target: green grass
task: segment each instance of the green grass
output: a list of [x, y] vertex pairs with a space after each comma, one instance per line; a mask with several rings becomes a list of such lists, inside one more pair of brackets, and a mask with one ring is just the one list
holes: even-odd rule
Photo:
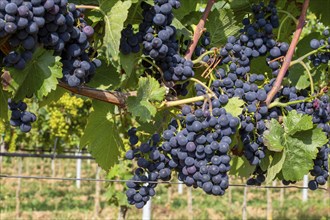
[[[71, 181], [27, 180], [21, 179], [22, 186], [20, 195], [21, 201], [21, 215], [23, 219], [91, 219], [94, 214], [94, 206], [95, 182], [81, 182], [81, 189], [75, 188], [75, 182]], [[285, 189], [282, 204], [280, 199], [281, 195], [280, 189], [271, 189], [272, 195], [272, 215], [273, 219], [286, 219], [290, 220], [301, 219], [320, 219], [322, 220], [329, 219], [329, 195], [325, 192], [321, 190], [313, 191], [309, 191], [309, 200], [305, 203], [301, 201], [301, 190], [293, 189]], [[193, 219], [230, 219], [234, 220], [242, 218], [243, 188], [232, 187], [223, 197], [218, 197], [207, 195], [200, 189], [192, 189], [193, 201]], [[153, 212], [152, 210], [153, 219], [189, 219], [187, 192], [186, 186], [182, 195], [177, 194], [177, 185], [168, 186], [160, 183], [156, 190], [156, 195], [153, 199]], [[0, 179], [0, 220], [15, 219], [16, 193], [17, 179]], [[267, 204], [266, 189], [249, 188], [247, 198], [247, 213], [248, 219], [266, 219]], [[28, 158], [24, 160], [23, 172], [22, 175], [30, 175], [51, 176], [51, 160], [44, 160]], [[117, 219], [118, 212], [119, 208], [114, 205], [107, 202], [104, 195], [108, 184], [102, 183], [101, 201], [100, 202], [102, 209], [99, 215], [99, 219]], [[69, 160], [56, 160], [56, 177], [74, 177], [75, 173], [75, 161]], [[17, 159], [12, 159], [3, 161], [1, 174], [17, 175]], [[86, 161], [83, 161], [82, 178], [94, 178], [96, 171], [96, 165], [93, 161], [89, 166]], [[127, 213], [127, 219], [141, 219], [141, 211], [131, 207]], [[233, 179], [231, 183], [243, 183], [238, 179]], [[103, 173], [100, 178], [104, 178], [105, 174]], [[231, 201], [228, 199], [231, 192]]]

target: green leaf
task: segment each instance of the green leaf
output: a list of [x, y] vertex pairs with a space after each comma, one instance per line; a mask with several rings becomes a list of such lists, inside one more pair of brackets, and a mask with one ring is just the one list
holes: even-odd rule
[[282, 169], [283, 165], [285, 161], [286, 155], [285, 150], [284, 152], [276, 153], [275, 154], [272, 161], [269, 166], [267, 170], [267, 173], [265, 183], [268, 184], [272, 182], [276, 176]]
[[330, 5], [330, 0], [312, 0], [309, 7], [310, 11], [316, 14], [316, 15], [325, 26], [326, 26], [330, 25], [330, 15], [329, 11]]
[[271, 152], [269, 150], [265, 150], [265, 157], [261, 160], [259, 165], [260, 167], [263, 171], [267, 171], [268, 168], [271, 163], [273, 158], [272, 159]]
[[280, 152], [283, 150], [284, 146], [283, 147], [284, 130], [277, 120], [273, 119], [269, 122], [269, 120], [266, 124], [266, 125], [268, 129], [264, 132], [263, 137], [264, 135], [264, 143], [270, 151]]
[[299, 114], [298, 115], [297, 111], [293, 110], [294, 111], [290, 111], [287, 116], [284, 117], [283, 121], [285, 132], [290, 135], [294, 135], [296, 132], [300, 131], [304, 131], [309, 130], [313, 128], [312, 116]]
[[120, 54], [120, 60], [121, 66], [124, 70], [127, 75], [127, 77], [131, 77], [130, 76], [135, 68], [135, 66], [137, 62], [141, 56], [141, 52], [137, 53], [132, 53], [128, 55], [126, 55]]
[[23, 100], [26, 96], [30, 96], [36, 94], [37, 98], [41, 99], [52, 91], [56, 89], [58, 83], [58, 79], [62, 77], [62, 70], [60, 62], [59, 63], [60, 58], [58, 57], [55, 58], [52, 51], [48, 51], [39, 47], [35, 52], [31, 61], [28, 62], [24, 70], [18, 70], [10, 67], [10, 74], [13, 80], [13, 85], [16, 89], [15, 94], [15, 100]]
[[265, 63], [265, 59], [262, 55], [261, 57], [255, 58], [251, 60], [251, 68], [250, 72], [253, 73], [263, 74], [268, 73], [267, 75], [271, 77], [273, 77], [270, 73], [271, 73], [270, 69], [266, 62]]
[[[268, 177], [267, 181], [270, 181], [281, 172], [285, 180], [298, 181], [302, 179], [304, 175], [308, 173], [313, 166], [313, 159], [315, 159], [318, 152], [318, 148], [321, 147], [328, 142], [327, 136], [321, 129], [313, 125], [311, 116], [299, 114], [295, 111], [290, 111], [288, 115], [283, 118], [283, 128], [276, 120], [272, 119], [267, 125], [268, 130], [264, 132], [264, 143], [268, 148], [270, 150], [279, 152], [282, 151], [282, 156], [278, 153], [276, 153], [268, 169]], [[285, 157], [285, 159], [281, 157]]]
[[4, 119], [6, 122], [8, 119], [8, 100], [9, 96], [8, 92], [4, 91], [2, 86], [0, 82], [0, 107], [1, 105], [0, 112], [0, 119]]
[[180, 21], [186, 16], [190, 14], [192, 12], [199, 11], [197, 10], [199, 2], [195, 0], [183, 0], [185, 1], [181, 1], [181, 6], [178, 10], [174, 10], [173, 13], [174, 13], [174, 17]]
[[148, 122], [140, 122], [138, 121], [140, 125], [138, 128], [138, 130], [142, 131], [145, 133], [154, 134], [155, 132], [159, 132], [167, 128], [168, 124], [168, 122], [173, 116], [173, 114], [168, 110], [170, 109], [163, 109], [165, 110], [158, 111], [152, 121]]
[[94, 111], [90, 115], [83, 135], [80, 141], [80, 146], [83, 147], [88, 146], [88, 149], [99, 165], [105, 170], [109, 170], [118, 160], [119, 152], [119, 148], [124, 148], [123, 144], [122, 139], [119, 134], [117, 127], [112, 116], [114, 110], [114, 106], [109, 104], [98, 101], [93, 101], [93, 107]]
[[[291, 67], [290, 68], [290, 75], [289, 73], [288, 78], [291, 82], [291, 85], [295, 87], [300, 90], [308, 88], [310, 86], [310, 82], [309, 78], [307, 74], [308, 74], [306, 70], [303, 66], [298, 63], [299, 64], [294, 65]], [[306, 65], [308, 65], [307, 63]]]
[[313, 159], [315, 159], [318, 152], [317, 148], [321, 147], [328, 142], [327, 138], [324, 132], [322, 132], [322, 129], [314, 127], [314, 128], [310, 130], [297, 132], [295, 135], [286, 137], [286, 146], [285, 144], [286, 159], [283, 165], [282, 171], [283, 175], [286, 180], [297, 181], [302, 179], [305, 174], [309, 172], [309, 170], [313, 168], [314, 162], [313, 164]]
[[301, 141], [306, 151], [311, 152], [317, 152], [316, 148], [319, 148], [326, 144], [328, 141], [326, 133], [323, 132], [321, 128], [316, 127], [316, 124], [313, 129], [306, 131], [302, 131], [295, 133], [292, 137], [297, 139]]
[[222, 46], [225, 42], [226, 44], [227, 40], [228, 36], [232, 35], [236, 35], [240, 29], [241, 28], [237, 25], [237, 21], [235, 19], [231, 10], [223, 9], [219, 9], [221, 10], [213, 10], [209, 15], [208, 20], [205, 25], [206, 30], [210, 33], [212, 38], [211, 41], [211, 46]]
[[139, 117], [139, 119], [143, 122], [149, 121], [151, 118], [151, 117], [155, 115], [157, 111], [156, 107], [151, 104], [150, 102], [143, 100], [141, 100], [136, 97], [129, 97], [127, 101], [128, 108], [134, 117]]
[[121, 36], [121, 32], [124, 26], [124, 23], [128, 15], [128, 11], [132, 4], [131, 0], [119, 1], [115, 3], [112, 1], [104, 0], [100, 2], [100, 7], [105, 15], [104, 19], [105, 23], [105, 34], [103, 43], [106, 54], [108, 60], [119, 61], [119, 49]]
[[129, 97], [127, 101], [128, 108], [131, 113], [136, 117], [140, 117], [138, 118], [143, 122], [149, 121], [153, 115], [154, 117], [157, 111], [156, 107], [151, 104], [151, 102], [156, 101], [162, 101], [164, 98], [166, 92], [165, 88], [160, 86], [156, 79], [155, 79], [150, 76], [146, 77], [141, 77], [139, 80], [138, 85], [137, 96], [135, 97]]
[[237, 117], [243, 112], [243, 107], [245, 103], [243, 100], [237, 97], [234, 97], [229, 99], [227, 104], [224, 107], [226, 111], [232, 115], [232, 116]]
[[101, 90], [116, 89], [120, 86], [120, 76], [116, 69], [113, 65], [109, 64], [104, 60], [102, 60], [102, 64], [101, 67], [97, 68], [95, 74], [92, 79], [88, 84], [90, 86], [94, 88], [101, 89]]
[[66, 90], [60, 87], [57, 87], [57, 89], [52, 91], [45, 97], [39, 102], [39, 108], [43, 107], [59, 100], [64, 94], [64, 93], [68, 92]]
[[[317, 147], [322, 147], [315, 144], [311, 146], [314, 149], [309, 149], [309, 146], [307, 146], [300, 140], [295, 138], [287, 137], [286, 143], [285, 150], [286, 159], [283, 165], [282, 171], [284, 179], [294, 181], [298, 181], [302, 179], [304, 175], [308, 173], [312, 169], [314, 164], [312, 160], [316, 158], [317, 152]], [[310, 135], [312, 134], [307, 134]]]
[[[313, 39], [322, 39], [322, 35], [320, 33], [316, 32], [312, 32], [312, 33], [307, 35], [298, 42], [295, 53], [294, 58], [293, 60], [302, 56], [313, 50], [310, 46], [310, 41]], [[292, 67], [290, 67], [290, 72], [289, 76], [290, 76]]]
[[254, 171], [256, 166], [250, 164], [245, 157], [233, 157], [230, 163], [231, 167], [230, 172], [229, 170], [230, 175], [233, 175], [241, 177], [249, 177]]
[[177, 31], [177, 35], [179, 36], [183, 35], [185, 38], [190, 39], [191, 39], [191, 38], [193, 34], [193, 33], [186, 28], [178, 19], [174, 18], [172, 24], [172, 25], [176, 27]]

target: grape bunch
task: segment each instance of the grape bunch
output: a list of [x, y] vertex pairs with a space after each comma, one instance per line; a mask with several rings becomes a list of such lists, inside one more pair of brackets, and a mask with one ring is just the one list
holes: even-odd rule
[[19, 127], [22, 132], [29, 132], [31, 129], [31, 123], [35, 121], [36, 121], [36, 116], [35, 114], [28, 111], [27, 110], [27, 106], [25, 102], [21, 101], [16, 102], [10, 99], [8, 101], [8, 108], [10, 109], [11, 113], [10, 124], [15, 127]]
[[142, 43], [143, 39], [143, 37], [142, 32], [140, 32], [134, 33], [132, 26], [133, 25], [127, 25], [127, 27], [126, 28], [122, 30], [121, 35], [120, 50], [122, 54], [127, 55], [131, 53], [138, 53], [140, 50], [140, 43]]
[[318, 153], [316, 159], [314, 159], [314, 166], [312, 170], [310, 172], [313, 177], [314, 175], [314, 179], [310, 181], [308, 185], [309, 189], [314, 190], [316, 190], [317, 189], [319, 185], [325, 185], [328, 179], [329, 175], [329, 171], [328, 160], [329, 150], [328, 145], [326, 145], [320, 148]]
[[235, 133], [239, 124], [239, 119], [234, 117], [223, 108], [220, 108], [220, 103], [216, 98], [213, 102], [218, 101], [218, 107], [214, 107], [211, 111], [198, 108], [194, 111], [188, 106], [182, 107], [181, 126], [181, 130], [176, 126], [170, 125], [168, 130], [164, 131], [163, 136], [164, 142], [161, 149], [170, 154], [171, 158], [169, 162], [169, 166], [178, 172], [178, 178], [188, 186], [198, 187], [203, 189], [206, 193], [216, 195], [223, 195], [229, 185], [227, 172], [231, 169], [229, 163], [231, 159], [229, 155], [230, 144], [232, 143], [231, 135]]
[[[216, 195], [223, 195], [229, 186], [229, 180], [227, 172], [230, 170], [230, 160], [229, 151], [232, 141], [231, 137], [236, 131], [239, 124], [239, 119], [234, 117], [223, 108], [215, 108], [211, 111], [198, 108], [194, 111], [188, 106], [183, 106], [181, 114], [177, 115], [178, 120], [173, 119], [169, 125], [167, 130], [164, 131], [162, 137], [163, 141], [160, 147], [160, 135], [154, 134], [149, 141], [140, 144], [140, 146], [131, 150], [126, 153], [126, 158], [131, 160], [136, 158], [138, 167], [135, 171], [133, 178], [127, 183], [128, 189], [126, 193], [129, 203], [134, 204], [138, 208], [142, 208], [151, 196], [155, 193], [154, 188], [157, 184], [153, 183], [159, 180], [167, 181], [170, 180], [172, 171], [176, 171], [179, 179], [188, 186], [202, 188], [206, 193]], [[128, 132], [131, 145], [134, 146], [138, 143], [138, 138], [136, 134], [136, 129], [132, 128]]]
[[134, 205], [140, 209], [149, 201], [150, 197], [155, 196], [155, 189], [158, 180], [168, 181], [171, 177], [171, 171], [168, 167], [169, 158], [163, 154], [158, 146], [160, 141], [160, 137], [158, 134], [154, 134], [148, 142], [141, 143], [140, 147], [136, 147], [136, 145], [139, 140], [136, 134], [136, 128], [131, 128], [128, 132], [130, 142], [131, 146], [136, 148], [132, 150], [127, 151], [125, 158], [131, 160], [136, 159], [137, 161], [138, 168], [135, 170], [134, 175], [131, 180], [126, 183], [128, 188], [126, 194], [129, 204]]
[[167, 0], [163, 1], [155, 1], [155, 5], [151, 6], [145, 2], [140, 3], [143, 10], [143, 20], [139, 26], [139, 31], [135, 35], [133, 32], [130, 25], [126, 27], [122, 33], [121, 50], [124, 54], [128, 54], [131, 52], [136, 52], [138, 48], [138, 43], [140, 42], [140, 38], [142, 35], [143, 54], [151, 58], [155, 61], [156, 65], [159, 66], [163, 73], [162, 77], [166, 81], [183, 81], [193, 76], [194, 76], [193, 65], [191, 61], [187, 60], [178, 53], [179, 47], [178, 41], [176, 39], [176, 28], [171, 25], [174, 17], [172, 10], [180, 7], [180, 1], [176, 0]]
[[316, 67], [322, 64], [329, 64], [330, 56], [330, 36], [329, 29], [325, 29], [322, 34], [323, 35], [325, 39], [318, 40], [316, 39], [312, 39], [310, 42], [310, 47], [315, 50], [316, 50], [322, 47], [324, 50], [316, 54], [311, 55], [309, 58], [313, 65]]
[[90, 55], [91, 49], [89, 41], [94, 33], [94, 29], [86, 23], [82, 15], [82, 11], [73, 4], [65, 0], [34, 0], [30, 1], [16, 0], [2, 0], [0, 6], [0, 40], [7, 40], [10, 48], [6, 57], [0, 60], [1, 64], [8, 67], [13, 67], [20, 70], [24, 69], [27, 62], [31, 60], [34, 52], [39, 45], [48, 50], [54, 51], [54, 55], [61, 57], [61, 61], [63, 65], [63, 81], [70, 86], [74, 87], [89, 81], [95, 73], [96, 68], [100, 66], [101, 62], [97, 59], [91, 60]]

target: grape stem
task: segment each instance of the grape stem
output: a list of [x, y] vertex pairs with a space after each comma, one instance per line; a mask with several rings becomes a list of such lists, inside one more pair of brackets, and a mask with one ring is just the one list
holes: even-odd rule
[[290, 66], [292, 58], [294, 54], [296, 46], [298, 42], [304, 26], [307, 12], [309, 5], [310, 0], [305, 0], [303, 4], [302, 11], [294, 34], [288, 51], [284, 59], [284, 61], [279, 73], [273, 86], [270, 92], [269, 92], [266, 100], [265, 103], [269, 106], [274, 97], [281, 88], [281, 85], [284, 77], [287, 71]]
[[292, 101], [291, 102], [283, 103], [279, 101], [279, 98], [277, 99], [268, 106], [269, 110], [270, 109], [274, 107], [286, 107], [288, 106], [297, 104], [311, 101], [313, 99], [310, 97], [305, 99]]
[[308, 77], [309, 77], [311, 86], [310, 85], [311, 89], [311, 94], [313, 95], [315, 91], [314, 88], [314, 84], [312, 76], [310, 71], [308, 67], [304, 62], [300, 61], [299, 63], [303, 66], [307, 73]]
[[328, 45], [324, 45], [320, 47], [319, 48], [309, 52], [306, 54], [298, 58], [290, 63], [290, 66], [292, 66], [303, 61], [306, 58], [316, 53], [321, 52], [327, 52], [323, 50], [321, 50], [327, 46]]
[[85, 86], [83, 87], [71, 87], [64, 83], [60, 82], [59, 81], [59, 86], [75, 94], [82, 95], [90, 98], [99, 100], [105, 102], [117, 105], [118, 106], [123, 107], [125, 106], [127, 97], [132, 96], [137, 96], [136, 92], [125, 93], [112, 91], [113, 92], [94, 89]]
[[292, 14], [287, 11], [279, 9], [277, 11], [280, 13], [284, 13], [285, 14], [292, 19], [295, 23], [296, 25], [298, 22], [298, 21]]
[[195, 78], [189, 78], [189, 80], [199, 84], [205, 88], [212, 96], [213, 97], [217, 98], [216, 97], [216, 96], [214, 92], [202, 82], [199, 80]]
[[282, 21], [279, 27], [278, 32], [277, 38], [279, 41], [280, 38], [282, 29], [284, 24], [286, 24], [286, 20], [290, 17], [287, 15]]
[[192, 64], [197, 64], [201, 62], [202, 62], [203, 58], [208, 55], [210, 54], [214, 54], [217, 52], [214, 50], [209, 50], [211, 51], [207, 51], [201, 55], [196, 59], [192, 61], [194, 63]]
[[206, 95], [198, 96], [194, 97], [180, 100], [172, 101], [164, 101], [164, 103], [160, 106], [171, 107], [179, 106], [181, 105], [188, 104], [196, 102], [206, 100], [204, 99], [209, 99], [214, 95], [210, 94], [204, 94]]
[[88, 9], [101, 11], [100, 7], [91, 5], [76, 5], [76, 8], [79, 9]]
[[217, 0], [208, 0], [207, 6], [206, 7], [204, 11], [201, 19], [195, 29], [194, 33], [193, 38], [189, 46], [186, 54], [185, 57], [186, 60], [191, 60], [192, 55], [196, 47], [201, 36], [205, 29], [204, 28], [206, 21], [212, 8], [212, 7], [216, 1]]

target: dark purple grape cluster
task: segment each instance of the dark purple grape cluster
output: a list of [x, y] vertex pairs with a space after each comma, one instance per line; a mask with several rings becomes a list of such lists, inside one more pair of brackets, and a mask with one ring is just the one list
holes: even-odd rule
[[[126, 158], [131, 160], [136, 158], [138, 167], [131, 181], [126, 184], [130, 188], [126, 193], [130, 204], [135, 204], [137, 208], [142, 208], [150, 196], [154, 196], [154, 188], [157, 184], [154, 181], [162, 180], [167, 181], [171, 179], [171, 172], [175, 170], [178, 174], [178, 179], [188, 186], [192, 186], [196, 188], [202, 188], [206, 193], [221, 196], [229, 186], [229, 179], [227, 174], [230, 169], [230, 159], [229, 152], [232, 141], [231, 137], [236, 131], [240, 123], [239, 119], [226, 112], [225, 108], [215, 107], [211, 111], [198, 108], [194, 110], [187, 106], [182, 107], [182, 114], [179, 114], [177, 120], [172, 120], [167, 129], [163, 132], [162, 137], [163, 140], [160, 148], [158, 145], [161, 141], [159, 135], [154, 134], [149, 141], [141, 144], [126, 153]], [[131, 145], [134, 147], [138, 142], [135, 127], [128, 132]], [[217, 99], [212, 102], [218, 101], [218, 107], [220, 103]]]
[[138, 53], [140, 50], [140, 43], [144, 42], [143, 41], [143, 36], [142, 32], [140, 32], [134, 33], [132, 26], [131, 24], [127, 25], [125, 29], [122, 30], [121, 35], [122, 35], [120, 45], [120, 50], [122, 54], [127, 55], [131, 53]]
[[174, 17], [172, 10], [179, 8], [181, 4], [179, 0], [156, 0], [153, 7], [145, 2], [141, 2], [143, 20], [139, 26], [139, 33], [134, 34], [130, 25], [125, 28], [122, 32], [121, 49], [121, 53], [128, 54], [131, 52], [136, 52], [138, 48], [137, 44], [140, 42], [142, 35], [143, 43], [142, 41], [144, 55], [148, 56], [154, 60], [157, 66], [159, 66], [163, 74], [162, 76], [165, 81], [183, 81], [193, 76], [194, 76], [193, 63], [184, 58], [178, 53], [179, 47], [178, 41], [176, 39], [176, 28], [171, 25]]
[[319, 185], [325, 185], [328, 179], [329, 175], [329, 168], [328, 164], [329, 156], [329, 147], [328, 149], [329, 142], [328, 145], [326, 145], [320, 148], [318, 153], [316, 159], [314, 159], [314, 166], [312, 170], [310, 171], [311, 175], [315, 177], [314, 180], [311, 180], [308, 185], [309, 189], [314, 190], [316, 190], [317, 189]]
[[[182, 114], [180, 123], [183, 129], [179, 130], [177, 126], [170, 125], [168, 130], [163, 131], [163, 139], [165, 140], [161, 148], [170, 155], [169, 166], [177, 171], [179, 180], [183, 181], [188, 186], [198, 187], [203, 189], [206, 193], [216, 195], [223, 195], [229, 184], [229, 179], [227, 173], [230, 169], [230, 160], [229, 151], [232, 141], [231, 137], [236, 131], [239, 124], [239, 119], [226, 112], [225, 108], [215, 107], [211, 111], [198, 108], [194, 111], [188, 106], [182, 107]], [[218, 101], [220, 107], [220, 103], [217, 99], [212, 102]]]
[[132, 160], [136, 158], [138, 167], [134, 172], [132, 179], [126, 183], [128, 188], [126, 194], [129, 204], [134, 205], [140, 209], [149, 201], [150, 197], [155, 196], [155, 189], [158, 180], [168, 181], [171, 177], [171, 171], [168, 166], [169, 158], [163, 154], [161, 149], [158, 146], [160, 141], [160, 137], [158, 134], [154, 134], [151, 139], [137, 146], [138, 141], [138, 137], [136, 134], [136, 128], [131, 128], [128, 132], [130, 144], [134, 149], [126, 152], [126, 159]]
[[328, 64], [329, 66], [330, 54], [330, 36], [329, 29], [325, 29], [322, 33], [325, 39], [317, 40], [319, 39], [312, 39], [310, 42], [310, 47], [315, 50], [321, 48], [319, 47], [324, 47], [323, 51], [316, 54], [311, 55], [309, 58], [313, 65], [316, 67], [322, 64]]
[[256, 185], [260, 186], [265, 180], [265, 177], [266, 171], [263, 171], [260, 166], [257, 166], [257, 167], [254, 172], [252, 177], [247, 180], [246, 184], [249, 185]]
[[5, 39], [7, 36], [9, 44], [12, 49], [4, 59], [0, 60], [1, 64], [9, 67], [13, 67], [21, 70], [25, 68], [26, 64], [32, 57], [34, 52], [38, 45], [42, 45], [46, 49], [53, 50], [55, 55], [60, 57], [63, 64], [63, 81], [74, 87], [89, 81], [94, 74], [96, 68], [100, 66], [101, 62], [97, 59], [92, 61], [89, 56], [90, 45], [89, 40], [94, 35], [94, 29], [86, 23], [82, 16], [82, 11], [73, 4], [68, 4], [68, 0], [34, 0], [30, 1], [16, 0], [2, 0], [0, 6], [0, 39]]
[[26, 103], [22, 101], [14, 102], [13, 100], [9, 99], [8, 102], [8, 108], [10, 109], [11, 113], [10, 124], [15, 127], [19, 127], [22, 132], [29, 132], [31, 129], [31, 123], [35, 121], [36, 121], [36, 116], [35, 114], [28, 111], [27, 112], [27, 107]]

